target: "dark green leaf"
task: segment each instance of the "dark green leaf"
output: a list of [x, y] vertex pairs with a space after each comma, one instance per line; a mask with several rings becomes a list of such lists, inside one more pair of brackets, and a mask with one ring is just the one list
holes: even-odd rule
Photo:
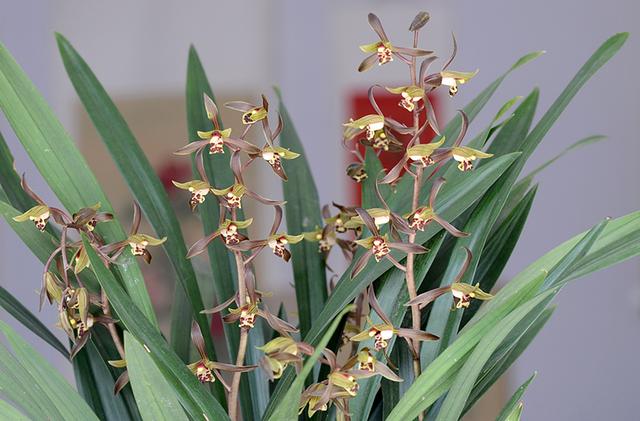
[[191, 342], [189, 334], [192, 319], [196, 320], [200, 326], [209, 353], [215, 356], [206, 315], [199, 313], [204, 309], [193, 266], [186, 256], [187, 252], [179, 223], [163, 186], [130, 129], [119, 111], [88, 65], [68, 41], [61, 34], [56, 34], [59, 51], [70, 79], [90, 118], [144, 214], [158, 236], [168, 238], [163, 246], [180, 284], [186, 293], [191, 305], [183, 308], [173, 308], [172, 317], [179, 318], [180, 323], [172, 322], [171, 344], [183, 361], [188, 361]]
[[[520, 401], [526, 390], [537, 374], [537, 372], [534, 372], [529, 379], [524, 382], [514, 393], [501, 412], [495, 421], [516, 421], [520, 419], [519, 415], [522, 409], [522, 404]], [[517, 417], [513, 418], [514, 412], [517, 413]]]
[[1, 286], [0, 287], [0, 306], [27, 328], [58, 351], [63, 355], [68, 358], [69, 354], [68, 350], [34, 314], [17, 300], [12, 294]]
[[162, 337], [160, 333], [143, 315], [140, 310], [136, 307], [112, 274], [105, 266], [93, 249], [87, 239], [83, 236], [83, 242], [91, 264], [91, 268], [97, 277], [121, 323], [134, 337], [148, 349], [149, 354], [167, 381], [176, 393], [181, 404], [190, 416], [198, 420], [204, 415], [210, 420], [224, 420], [228, 419], [224, 410], [217, 400], [202, 387], [196, 378], [187, 368], [181, 360], [171, 349]]
[[[4, 46], [0, 43], [0, 106], [17, 136], [39, 171], [65, 207], [72, 212], [84, 207], [92, 206], [99, 202], [102, 210], [113, 213], [113, 208], [74, 143], [55, 116], [38, 91]], [[148, 319], [157, 324], [155, 315], [137, 262], [131, 259], [115, 269], [117, 274], [124, 284], [135, 305], [139, 306]], [[115, 242], [123, 240], [126, 236], [123, 227], [115, 219], [108, 223], [98, 225], [97, 230], [107, 242]]]

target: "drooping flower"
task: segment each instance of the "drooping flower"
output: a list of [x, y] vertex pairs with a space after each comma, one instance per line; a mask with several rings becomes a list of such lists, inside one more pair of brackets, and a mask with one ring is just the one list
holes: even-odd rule
[[469, 171], [474, 167], [473, 162], [477, 159], [481, 159], [488, 158], [493, 156], [493, 154], [488, 153], [465, 146], [456, 146], [451, 149], [451, 154], [454, 160], [459, 162], [458, 166], [457, 166], [459, 170], [464, 172]]
[[238, 372], [248, 372], [258, 367], [254, 365], [248, 366], [239, 366], [216, 362], [210, 360], [207, 355], [203, 338], [199, 327], [195, 321], [192, 325], [191, 334], [192, 341], [200, 356], [200, 360], [187, 365], [187, 366], [198, 379], [202, 383], [213, 383], [218, 379], [228, 392], [230, 388], [219, 371]]
[[425, 56], [434, 53], [431, 51], [427, 51], [414, 48], [397, 47], [390, 42], [386, 34], [378, 17], [371, 13], [368, 16], [368, 20], [371, 27], [381, 40], [372, 43], [360, 46], [361, 51], [372, 54], [363, 60], [358, 69], [361, 72], [368, 70], [377, 62], [379, 66], [393, 61], [394, 54], [404, 58], [403, 55], [407, 55], [413, 57]]
[[430, 222], [435, 221], [452, 235], [456, 237], [463, 237], [468, 236], [468, 234], [459, 230], [437, 214], [434, 209], [437, 195], [442, 186], [446, 180], [440, 176], [433, 184], [430, 193], [428, 205], [419, 207], [413, 212], [406, 214], [405, 216], [408, 220], [410, 227], [416, 230], [423, 231]]
[[372, 287], [369, 287], [368, 295], [369, 299], [369, 304], [384, 323], [374, 324], [369, 320], [370, 327], [364, 330], [360, 333], [350, 338], [351, 341], [358, 342], [370, 339], [374, 339], [374, 349], [377, 351], [383, 351], [388, 345], [388, 341], [392, 339], [396, 335], [403, 338], [411, 345], [411, 341], [424, 341], [439, 340], [437, 336], [420, 330], [404, 328], [398, 328], [394, 327], [390, 319], [384, 312], [378, 302]]
[[171, 182], [179, 189], [190, 191], [191, 195], [189, 200], [189, 204], [192, 211], [195, 211], [198, 205], [204, 203], [207, 195], [212, 189], [208, 183], [201, 180], [192, 180], [184, 183], [173, 181]]
[[113, 218], [113, 214], [106, 212], [98, 212], [101, 206], [99, 202], [90, 207], [82, 208], [77, 212], [73, 214], [71, 223], [66, 224], [67, 227], [86, 232], [93, 232], [98, 223], [111, 221]]
[[403, 380], [386, 365], [375, 357], [366, 346], [359, 351], [344, 364], [343, 369], [348, 370], [354, 369], [363, 372], [369, 372], [373, 374], [378, 374], [394, 382], [402, 382]]
[[422, 246], [411, 243], [395, 242], [389, 242], [386, 236], [380, 234], [372, 216], [367, 211], [357, 207], [356, 211], [363, 221], [364, 225], [370, 230], [373, 236], [355, 241], [355, 243], [368, 250], [355, 262], [351, 274], [352, 279], [364, 268], [372, 256], [378, 262], [384, 258], [388, 259], [391, 263], [402, 270], [407, 269], [397, 261], [390, 253], [391, 249], [395, 249], [407, 253], [421, 254], [429, 251]]
[[492, 299], [493, 295], [483, 291], [480, 287], [480, 282], [473, 285], [460, 282], [468, 268], [472, 257], [472, 253], [468, 248], [464, 247], [466, 253], [465, 260], [461, 269], [454, 280], [450, 285], [445, 286], [431, 290], [419, 295], [404, 305], [406, 306], [419, 305], [419, 308], [423, 308], [444, 294], [451, 292], [454, 303], [454, 309], [468, 308], [472, 299], [477, 299], [483, 301]]
[[343, 135], [345, 140], [350, 140], [364, 132], [366, 137], [360, 141], [363, 144], [371, 147], [375, 150], [394, 151], [402, 150], [403, 145], [396, 138], [389, 129], [396, 130], [403, 133], [407, 128], [398, 123], [380, 114], [371, 114], [362, 117], [356, 120], [352, 120], [344, 124], [345, 128]]
[[391, 93], [398, 94], [402, 96], [402, 98], [398, 104], [400, 106], [411, 112], [415, 109], [417, 103], [423, 100], [425, 95], [425, 91], [424, 88], [414, 85], [408, 86], [402, 86], [394, 88], [387, 87], [386, 90]]
[[352, 163], [347, 166], [346, 172], [349, 177], [357, 183], [361, 183], [369, 177], [362, 163]]
[[[283, 336], [287, 336], [298, 331], [294, 326], [271, 313], [266, 305], [262, 300], [263, 293], [254, 288], [253, 274], [249, 269], [245, 270], [246, 290], [246, 297], [240, 297], [237, 293], [225, 301], [210, 309], [204, 310], [200, 313], [207, 314], [217, 313], [227, 309], [229, 313], [221, 317], [225, 323], [233, 323], [238, 322], [239, 327], [245, 329], [250, 329], [254, 327], [256, 318], [259, 317], [263, 318], [272, 328]], [[230, 305], [235, 302], [238, 307], [230, 308]]]
[[242, 119], [242, 123], [246, 125], [250, 125], [262, 120], [266, 119], [268, 112], [268, 103], [264, 94], [262, 97], [263, 105], [259, 106], [243, 101], [234, 101], [225, 103], [225, 106], [233, 110], [243, 112]]
[[478, 70], [472, 72], [443, 71], [440, 74], [440, 84], [449, 87], [449, 95], [452, 97], [456, 95], [458, 91], [458, 86], [466, 83], [478, 73]]
[[13, 220], [17, 222], [23, 222], [28, 220], [33, 221], [37, 229], [41, 231], [45, 230], [47, 223], [51, 215], [49, 207], [45, 205], [36, 205], [20, 215], [13, 217]]
[[263, 149], [249, 155], [253, 157], [260, 157], [269, 164], [275, 173], [282, 179], [286, 181], [287, 180], [287, 176], [282, 166], [282, 159], [289, 160], [297, 158], [301, 155], [300, 154], [293, 152], [288, 149], [282, 147], [266, 145]]
[[234, 221], [227, 219], [221, 223], [217, 230], [193, 244], [189, 250], [186, 258], [190, 258], [200, 254], [206, 250], [208, 246], [215, 238], [220, 237], [227, 246], [234, 246], [247, 239], [239, 230], [245, 229], [249, 227], [253, 221], [253, 217], [247, 220], [241, 221]]
[[166, 236], [160, 239], [146, 234], [142, 234], [138, 233], [141, 220], [141, 212], [138, 204], [134, 202], [134, 209], [132, 225], [127, 239], [122, 241], [110, 244], [100, 247], [99, 252], [105, 255], [112, 253], [111, 260], [115, 260], [128, 246], [134, 256], [142, 256], [147, 263], [150, 263], [152, 259], [152, 255], [147, 249], [148, 246], [157, 246], [162, 244], [167, 240]]
[[311, 355], [314, 351], [313, 347], [303, 342], [297, 342], [292, 338], [288, 336], [280, 336], [257, 348], [265, 353], [264, 357], [261, 359], [260, 364], [271, 381], [280, 378], [288, 365], [294, 364], [299, 372], [301, 367], [302, 355]]
[[247, 189], [243, 184], [236, 183], [224, 189], [219, 189], [211, 188], [211, 191], [217, 196], [218, 196], [222, 204], [229, 209], [240, 208], [242, 207], [242, 198], [245, 193]]

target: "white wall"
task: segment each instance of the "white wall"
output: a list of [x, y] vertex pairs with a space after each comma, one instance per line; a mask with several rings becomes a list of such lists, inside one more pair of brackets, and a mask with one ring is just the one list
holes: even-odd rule
[[[375, 81], [390, 83], [404, 80], [404, 71], [388, 66], [360, 76], [355, 70], [362, 57], [356, 46], [374, 38], [365, 21], [368, 10], [378, 12], [389, 32], [408, 40], [406, 27], [416, 12], [424, 7], [432, 13], [428, 37], [442, 57], [448, 55], [450, 29], [455, 31], [461, 47], [456, 68], [482, 70], [451, 104], [450, 109], [461, 107], [524, 52], [545, 48], [549, 53], [512, 75], [472, 129], [478, 130], [503, 99], [526, 94], [535, 86], [541, 87], [540, 111], [545, 110], [580, 65], [605, 38], [615, 32], [634, 29], [640, 6], [637, 2], [617, 0], [606, 3], [544, 0], [533, 2], [499, 0], [471, 1], [406, 1], [400, 4], [380, 1], [324, 2], [194, 1], [190, 2], [124, 1], [105, 2], [32, 0], [5, 4], [0, 17], [0, 37], [39, 86], [73, 135], [75, 122], [73, 108], [77, 101], [59, 60], [52, 35], [54, 30], [65, 34], [86, 59], [113, 95], [134, 95], [151, 92], [181, 93], [184, 86], [187, 47], [194, 42], [216, 89], [267, 91], [274, 82], [280, 85], [317, 177], [322, 201], [345, 199], [342, 152], [339, 148], [340, 124], [344, 117], [344, 100], [347, 90]], [[638, 262], [633, 261], [572, 284], [560, 295], [555, 316], [513, 372], [513, 388], [536, 368], [540, 374], [526, 395], [525, 419], [573, 420], [632, 419], [635, 412], [634, 397], [640, 385], [636, 356], [640, 348]], [[595, 133], [608, 134], [610, 141], [572, 154], [544, 173], [529, 223], [505, 275], [505, 280], [561, 241], [583, 230], [607, 215], [617, 216], [640, 208], [640, 198], [637, 191], [639, 145], [635, 138], [640, 125], [637, 118], [639, 91], [635, 78], [640, 58], [640, 46], [633, 33], [626, 47], [578, 96], [533, 157], [532, 166], [544, 161], [578, 138]], [[0, 282], [23, 297], [34, 309], [40, 268], [4, 225], [0, 223]], [[17, 155], [19, 168], [35, 174], [5, 124], [1, 127]]]

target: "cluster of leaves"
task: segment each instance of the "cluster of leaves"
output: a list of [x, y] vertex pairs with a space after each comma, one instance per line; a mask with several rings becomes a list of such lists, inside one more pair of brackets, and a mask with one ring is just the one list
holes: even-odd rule
[[[360, 72], [396, 61], [408, 65], [410, 80], [406, 86], [385, 88], [413, 118], [414, 125], [406, 126], [385, 115], [375, 100], [376, 84], [368, 92], [375, 113], [345, 123], [344, 144], [356, 158], [346, 174], [362, 186], [362, 206], [320, 206], [302, 146], [281, 99], [275, 129], [271, 128], [269, 104], [264, 95], [260, 105], [237, 101], [224, 105], [240, 112], [245, 129], [238, 137], [222, 126], [215, 99], [194, 48], [189, 53], [187, 84], [187, 113], [191, 142], [175, 153], [192, 156], [194, 179], [173, 183], [190, 194], [189, 206], [202, 220], [204, 237], [187, 249], [168, 197], [125, 121], [87, 64], [62, 35], [57, 37], [63, 61], [73, 85], [135, 198], [133, 225], [126, 235], [108, 200], [74, 144], [32, 84], [4, 47], [0, 47], [0, 107], [36, 166], [66, 210], [47, 205], [14, 171], [12, 155], [0, 136], [0, 214], [44, 265], [41, 298], [55, 304], [70, 341], [70, 351], [40, 321], [5, 289], [0, 289], [0, 305], [73, 362], [79, 395], [7, 325], [0, 326], [9, 343], [0, 347], [1, 387], [7, 402], [0, 401], [0, 414], [11, 419], [204, 419], [287, 420], [302, 417], [349, 419], [459, 419], [522, 353], [554, 312], [550, 301], [568, 281], [640, 254], [640, 213], [602, 222], [551, 251], [515, 277], [495, 295], [489, 294], [513, 251], [535, 196], [534, 175], [547, 165], [520, 179], [524, 164], [581, 86], [624, 45], [626, 34], [612, 36], [592, 56], [533, 128], [538, 92], [506, 102], [487, 127], [463, 146], [467, 128], [510, 72], [541, 54], [524, 55], [443, 128], [438, 124], [428, 94], [444, 85], [451, 97], [477, 73], [448, 70], [458, 47], [437, 73], [427, 71], [437, 57], [418, 47], [419, 32], [430, 19], [423, 11], [411, 22], [412, 47], [400, 47], [390, 41], [377, 16], [369, 14], [369, 23], [380, 39], [360, 48], [370, 54], [359, 67]], [[147, 246], [162, 246], [171, 263], [177, 280], [169, 343], [161, 336], [135, 256], [151, 261]], [[292, 263], [299, 321], [298, 327], [287, 321], [284, 306], [274, 315], [265, 304], [254, 264], [255, 257], [265, 249]], [[253, 191], [243, 178], [245, 169], [262, 159], [283, 182], [285, 201], [271, 200]], [[242, 203], [247, 197], [274, 209], [272, 229], [263, 237], [251, 238], [247, 230], [254, 219], [243, 216]], [[205, 310], [191, 258], [208, 252], [218, 306]], [[230, 362], [219, 361], [212, 343], [209, 313], [222, 313]], [[327, 255], [337, 244], [350, 265], [337, 281], [327, 282]], [[506, 404], [498, 419], [518, 419], [529, 378]], [[386, 151], [402, 153], [396, 165], [384, 171], [377, 155]], [[253, 126], [261, 127], [265, 144], [259, 147], [245, 139]], [[159, 238], [137, 232], [143, 213]], [[580, 145], [601, 139], [593, 136], [575, 144]], [[279, 229], [285, 213], [287, 232]], [[231, 383], [222, 371], [231, 372]]]

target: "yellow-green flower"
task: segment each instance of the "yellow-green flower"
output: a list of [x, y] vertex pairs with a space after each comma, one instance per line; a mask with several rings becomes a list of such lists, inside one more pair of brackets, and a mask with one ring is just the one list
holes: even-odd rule
[[472, 72], [445, 71], [440, 73], [441, 79], [441, 84], [449, 87], [449, 95], [452, 97], [456, 95], [458, 91], [458, 85], [461, 85], [467, 82], [477, 74], [479, 70]]
[[167, 237], [160, 239], [144, 234], [134, 234], [129, 236], [126, 240], [130, 247], [133, 255], [138, 256], [144, 256], [147, 261], [151, 260], [150, 254], [147, 249], [148, 246], [158, 246], [162, 244], [166, 241]]
[[33, 221], [37, 229], [41, 231], [45, 230], [47, 222], [50, 217], [50, 209], [45, 205], [37, 205], [24, 212], [24, 213], [13, 218], [14, 221], [19, 222], [23, 222], [29, 220]]
[[489, 300], [493, 298], [493, 295], [485, 292], [480, 288], [479, 283], [472, 285], [465, 283], [460, 283], [456, 282], [451, 284], [451, 292], [454, 298], [454, 304], [457, 309], [463, 308], [468, 308], [472, 299], [477, 299], [483, 301]]
[[423, 100], [425, 93], [424, 88], [414, 85], [409, 86], [403, 86], [395, 88], [391, 88], [387, 87], [386, 90], [391, 93], [398, 94], [402, 96], [402, 98], [398, 105], [404, 108], [408, 111], [413, 111], [416, 105], [419, 101]]
[[304, 239], [304, 234], [292, 235], [277, 233], [268, 237], [267, 241], [267, 245], [271, 248], [273, 252], [276, 256], [280, 257], [288, 262], [291, 256], [290, 252], [286, 248], [286, 244], [296, 244]]
[[219, 189], [211, 188], [211, 190], [215, 195], [220, 197], [227, 208], [241, 208], [242, 204], [241, 200], [246, 191], [246, 187], [241, 184], [237, 183], [233, 185], [224, 189]]
[[456, 146], [451, 149], [451, 152], [453, 159], [459, 162], [458, 167], [459, 171], [470, 171], [473, 167], [473, 161], [480, 159], [488, 158], [493, 156], [493, 154], [488, 153], [468, 147], [464, 146]]
[[233, 129], [229, 128], [224, 130], [198, 131], [197, 132], [200, 139], [208, 141], [209, 145], [209, 154], [217, 154], [224, 153], [224, 149], [225, 139], [229, 138]]
[[439, 141], [426, 144], [419, 144], [408, 148], [406, 154], [410, 160], [414, 163], [419, 164], [424, 167], [431, 165], [435, 162], [432, 157], [433, 154], [439, 147], [443, 145], [445, 138], [443, 137]]
[[272, 168], [275, 173], [281, 178], [286, 181], [287, 180], [287, 176], [282, 166], [281, 160], [284, 159], [288, 160], [295, 159], [301, 155], [288, 149], [277, 146], [265, 146], [260, 152], [261, 158], [267, 162]]
[[206, 195], [211, 191], [211, 187], [208, 183], [201, 180], [192, 180], [184, 183], [173, 181], [172, 182], [175, 186], [180, 189], [189, 191], [191, 195], [189, 202], [190, 207], [193, 212], [198, 205], [203, 203], [206, 199]]

